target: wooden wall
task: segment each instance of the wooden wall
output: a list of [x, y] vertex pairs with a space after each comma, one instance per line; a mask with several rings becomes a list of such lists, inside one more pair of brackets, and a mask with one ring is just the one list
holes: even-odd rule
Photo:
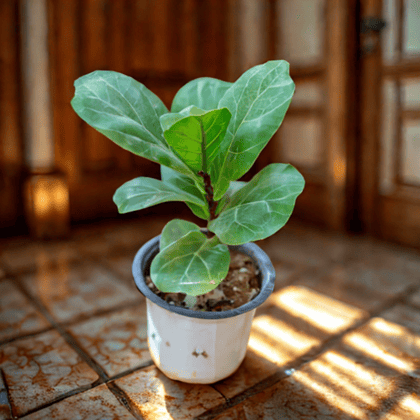
[[[88, 126], [76, 115], [70, 104], [74, 91], [74, 79], [95, 70], [113, 70], [132, 76], [157, 94], [169, 108], [176, 90], [195, 77], [208, 76], [233, 81], [241, 69], [232, 69], [232, 62], [237, 67], [236, 60], [231, 60], [234, 47], [234, 11], [236, 0], [105, 0], [48, 0], [51, 97], [52, 95], [56, 169], [66, 174], [69, 184], [72, 221], [80, 221], [118, 215], [112, 197], [116, 188], [126, 181], [138, 176], [159, 176], [159, 166], [136, 156], [120, 148]], [[21, 91], [19, 22], [21, 13], [19, 0], [1, 0], [0, 5], [0, 119], [0, 201], [7, 204], [0, 206], [0, 229], [3, 233], [6, 227], [14, 228], [17, 223], [22, 223], [21, 180], [25, 177], [24, 148], [21, 110], [24, 99]]]

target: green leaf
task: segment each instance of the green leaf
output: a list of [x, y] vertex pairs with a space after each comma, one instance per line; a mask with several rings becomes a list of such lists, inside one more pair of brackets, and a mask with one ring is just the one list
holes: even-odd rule
[[166, 183], [152, 178], [140, 177], [127, 182], [117, 189], [113, 197], [113, 201], [117, 205], [119, 213], [125, 213], [143, 209], [163, 202], [174, 201], [190, 202], [200, 206], [204, 204], [200, 198], [181, 189], [170, 183]]
[[184, 118], [174, 123], [169, 129], [163, 133], [168, 143], [193, 172], [198, 173], [200, 170], [206, 173], [210, 173], [211, 178], [216, 172], [213, 163], [220, 154], [224, 154], [227, 149], [228, 144], [223, 141], [231, 116], [230, 111], [226, 108], [209, 111], [201, 115], [193, 115]]
[[79, 78], [75, 82], [75, 95], [71, 102], [74, 110], [83, 120], [117, 144], [130, 152], [174, 169], [198, 180], [199, 177], [195, 175], [169, 147], [164, 138], [159, 119], [160, 116], [168, 111], [160, 99], [143, 85], [130, 77], [111, 71], [96, 71]]
[[163, 248], [153, 260], [151, 266], [151, 279], [158, 289], [166, 293], [184, 293], [191, 296], [201, 295], [215, 289], [226, 276], [229, 268], [230, 256], [228, 247], [220, 242], [216, 236], [209, 239], [189, 223], [179, 220], [173, 220], [170, 226], [166, 225], [162, 233], [164, 244]]
[[204, 113], [205, 113], [205, 111], [196, 107], [192, 105], [184, 109], [178, 113], [169, 113], [162, 115], [161, 114], [160, 120], [161, 126], [163, 130], [164, 131], [168, 130], [173, 124], [182, 119], [188, 116], [193, 115], [200, 115]]
[[231, 200], [232, 196], [240, 189], [246, 185], [247, 185], [247, 182], [239, 181], [231, 181], [228, 189], [219, 202], [217, 207], [216, 210], [216, 215], [218, 215], [226, 206]]
[[161, 179], [167, 184], [171, 184], [181, 190], [195, 196], [201, 200], [204, 204], [200, 205], [194, 204], [190, 202], [186, 202], [187, 205], [196, 216], [202, 219], [207, 220], [209, 219], [210, 215], [207, 202], [205, 196], [196, 185], [192, 179], [171, 169], [161, 165]]
[[236, 192], [217, 219], [210, 222], [208, 228], [218, 236], [221, 242], [231, 245], [238, 245], [266, 238], [272, 235], [284, 226], [292, 213], [297, 196], [304, 190], [304, 180], [301, 174], [291, 165], [275, 163], [269, 165], [258, 173], [248, 184]]
[[191, 81], [182, 87], [177, 93], [174, 98], [171, 109], [172, 112], [178, 112], [187, 107], [193, 105], [204, 110], [212, 110], [218, 108], [219, 101], [227, 90], [232, 86], [232, 83], [227, 82], [212, 78], [206, 77], [202, 77]]
[[160, 251], [162, 251], [169, 246], [174, 243], [181, 238], [191, 232], [200, 232], [200, 227], [193, 223], [183, 220], [178, 219], [174, 219], [166, 224], [162, 232], [160, 240]]
[[227, 107], [233, 116], [226, 133], [225, 139], [229, 144], [227, 153], [223, 156], [223, 160], [218, 162], [220, 174], [213, 184], [215, 191], [215, 200], [219, 200], [226, 191], [230, 181], [238, 179], [249, 170], [262, 150], [281, 124], [292, 98], [294, 91], [294, 84], [289, 75], [289, 64], [284, 61], [270, 61], [264, 64], [254, 67], [245, 72], [226, 92], [218, 104], [218, 108]]

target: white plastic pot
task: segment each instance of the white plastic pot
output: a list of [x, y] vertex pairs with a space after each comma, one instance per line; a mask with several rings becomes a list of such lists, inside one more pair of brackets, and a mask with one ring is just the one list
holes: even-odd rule
[[268, 256], [257, 245], [250, 243], [239, 246], [229, 247], [250, 256], [256, 264], [260, 272], [261, 280], [261, 291], [253, 300], [238, 308], [220, 312], [203, 312], [170, 305], [150, 290], [145, 281], [145, 275], [154, 257], [158, 253], [160, 235], [143, 245], [136, 255], [133, 264], [133, 275], [137, 286], [147, 300], [148, 340], [149, 351], [156, 366], [169, 378], [186, 382], [208, 384], [216, 382], [229, 376], [237, 370], [245, 356], [253, 318], [257, 307], [261, 305], [273, 291], [275, 276], [274, 269]]

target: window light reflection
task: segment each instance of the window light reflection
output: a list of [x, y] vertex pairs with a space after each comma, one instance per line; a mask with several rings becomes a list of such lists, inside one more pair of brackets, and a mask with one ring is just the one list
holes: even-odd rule
[[321, 400], [325, 400], [333, 406], [337, 407], [337, 409], [343, 411], [352, 416], [356, 419], [366, 419], [365, 410], [360, 409], [360, 408], [346, 398], [338, 394], [332, 390], [331, 386], [327, 383], [323, 384], [313, 379], [310, 374], [302, 371], [296, 371], [292, 377], [298, 382], [312, 390], [319, 395]]
[[375, 359], [378, 359], [385, 364], [393, 368], [403, 372], [412, 371], [416, 369], [413, 363], [408, 362], [396, 357], [389, 353], [383, 348], [372, 340], [365, 334], [359, 333], [352, 333], [352, 334], [344, 338], [344, 342], [349, 345], [352, 346], [361, 352]]
[[325, 377], [328, 382], [333, 382], [336, 387], [340, 388], [340, 393], [344, 393], [352, 396], [352, 398], [356, 398], [361, 400], [370, 405], [375, 406], [376, 404], [376, 398], [372, 394], [367, 392], [356, 385], [351, 374], [346, 374], [346, 372], [339, 372], [336, 370], [334, 365], [330, 365], [326, 363], [321, 360], [317, 360], [311, 364], [311, 368], [319, 375]]
[[297, 331], [285, 322], [266, 315], [262, 315], [255, 318], [253, 322], [253, 328], [265, 333], [280, 343], [292, 349], [300, 351], [306, 351], [315, 345], [319, 344], [321, 342], [314, 337], [305, 333]]
[[248, 344], [251, 349], [257, 354], [273, 363], [280, 365], [285, 364], [291, 360], [290, 355], [281, 348], [277, 348], [269, 344], [265, 341], [260, 338], [255, 334], [251, 333], [251, 335]]
[[336, 333], [349, 327], [357, 320], [364, 316], [364, 312], [354, 307], [350, 306], [304, 287], [291, 286], [272, 296], [271, 301], [282, 309], [295, 316], [300, 318], [322, 330], [329, 333]]

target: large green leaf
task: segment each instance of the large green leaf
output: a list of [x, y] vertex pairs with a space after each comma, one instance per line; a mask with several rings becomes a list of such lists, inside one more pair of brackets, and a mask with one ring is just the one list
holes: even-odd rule
[[246, 185], [247, 185], [247, 182], [239, 181], [231, 181], [228, 189], [219, 202], [217, 207], [216, 210], [216, 215], [218, 215], [227, 205], [231, 200], [233, 195], [240, 189]]
[[152, 178], [140, 177], [127, 182], [117, 189], [113, 197], [114, 202], [117, 206], [120, 213], [125, 213], [143, 209], [163, 202], [174, 201], [190, 202], [200, 206], [205, 203], [199, 197], [183, 190], [170, 183], [166, 183]]
[[171, 184], [183, 191], [195, 196], [200, 199], [203, 203], [202, 205], [194, 204], [190, 202], [186, 202], [187, 205], [196, 216], [202, 219], [207, 220], [209, 219], [210, 215], [207, 202], [205, 196], [205, 194], [200, 191], [192, 179], [171, 169], [161, 165], [161, 179], [167, 184]]
[[218, 108], [219, 101], [232, 84], [231, 83], [208, 77], [204, 77], [193, 80], [182, 87], [177, 93], [174, 98], [171, 109], [171, 112], [176, 113], [189, 106], [193, 105], [204, 110], [210, 110]]
[[167, 144], [160, 124], [159, 117], [168, 112], [161, 100], [143, 85], [130, 77], [111, 71], [96, 71], [79, 78], [75, 82], [75, 95], [71, 102], [74, 110], [83, 120], [123, 148], [133, 153], [172, 168], [180, 172], [198, 179], [178, 156], [174, 154]]
[[214, 180], [215, 200], [219, 200], [228, 188], [230, 181], [238, 179], [249, 170], [264, 147], [279, 127], [282, 122], [291, 100], [294, 92], [294, 84], [289, 75], [289, 64], [284, 61], [270, 61], [264, 64], [254, 67], [243, 74], [226, 92], [218, 104], [218, 108], [227, 107], [233, 116], [226, 133], [225, 139], [229, 144], [228, 151], [218, 165], [221, 170], [217, 180]]
[[218, 171], [214, 171], [213, 163], [220, 154], [224, 154], [227, 150], [228, 144], [223, 141], [224, 139], [227, 127], [231, 118], [231, 114], [227, 108], [223, 108], [209, 111], [201, 115], [192, 115], [184, 118], [174, 123], [169, 129], [163, 133], [168, 143], [193, 172], [197, 173], [200, 171], [207, 173], [212, 177]]
[[229, 268], [230, 254], [227, 246], [219, 242], [217, 236], [209, 239], [195, 227], [191, 223], [180, 220], [174, 220], [164, 228], [161, 238], [165, 246], [153, 260], [151, 266], [151, 279], [158, 289], [166, 293], [184, 293], [191, 296], [201, 295], [214, 289], [226, 277]]
[[217, 218], [209, 223], [209, 230], [215, 233], [224, 244], [237, 245], [266, 238], [272, 235], [284, 226], [292, 213], [297, 196], [301, 193], [304, 187], [304, 180], [301, 174], [291, 165], [275, 163], [269, 165], [259, 172], [248, 184], [237, 191]]

